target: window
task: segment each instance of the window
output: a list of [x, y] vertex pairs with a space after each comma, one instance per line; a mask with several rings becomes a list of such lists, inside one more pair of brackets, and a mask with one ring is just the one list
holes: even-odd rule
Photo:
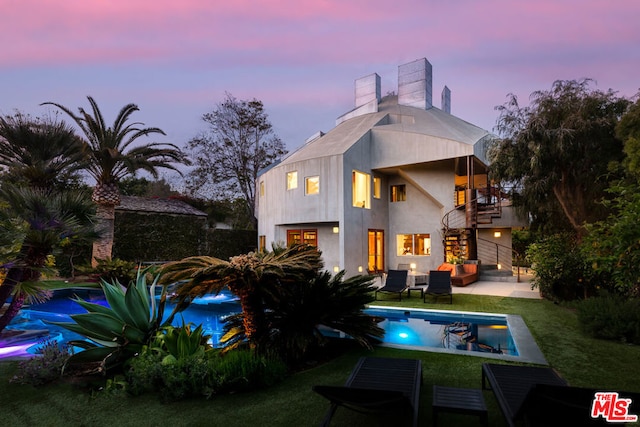
[[421, 256], [429, 256], [431, 251], [431, 241], [430, 234], [399, 234], [396, 239], [397, 241], [397, 256], [408, 256], [412, 255]]
[[309, 177], [305, 177], [305, 194], [308, 195], [318, 194], [319, 192], [319, 176], [313, 176]]
[[266, 236], [262, 235], [260, 235], [259, 238], [259, 250], [260, 252], [264, 252], [266, 249]]
[[368, 229], [368, 271], [371, 273], [384, 270], [384, 231], [382, 230]]
[[357, 171], [353, 171], [352, 174], [352, 202], [354, 207], [370, 209], [370, 175], [368, 174]]
[[374, 177], [373, 180], [373, 187], [374, 185], [373, 192], [373, 196], [376, 200], [381, 198], [381, 178], [379, 177]]
[[317, 229], [297, 229], [295, 230], [287, 230], [287, 245], [298, 244], [303, 243], [308, 244], [312, 246], [317, 246]]
[[264, 181], [260, 181], [260, 195], [262, 198], [265, 194], [265, 186]]
[[287, 172], [287, 190], [289, 190], [296, 189], [298, 186], [298, 182], [297, 171]]
[[397, 202], [406, 201], [406, 186], [404, 185], [392, 185], [391, 188], [390, 197], [390, 201], [393, 202]]

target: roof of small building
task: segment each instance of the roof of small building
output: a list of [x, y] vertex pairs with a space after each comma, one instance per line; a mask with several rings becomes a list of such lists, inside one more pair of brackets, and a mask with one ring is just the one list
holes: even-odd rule
[[117, 211], [128, 211], [145, 212], [160, 213], [176, 215], [207, 216], [207, 214], [195, 208], [182, 200], [173, 199], [150, 198], [133, 196], [121, 196], [121, 204], [115, 207]]

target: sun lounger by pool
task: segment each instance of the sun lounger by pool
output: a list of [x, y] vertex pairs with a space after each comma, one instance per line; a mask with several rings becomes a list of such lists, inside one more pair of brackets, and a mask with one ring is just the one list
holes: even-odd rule
[[563, 387], [567, 387], [567, 382], [562, 378], [551, 368], [500, 364], [484, 363], [482, 366], [482, 388], [486, 390], [487, 380], [493, 392], [507, 422], [510, 426], [514, 426], [518, 420], [522, 415], [522, 408], [527, 396], [533, 387], [539, 384], [558, 386]]
[[422, 368], [420, 360], [395, 358], [361, 357], [344, 386], [335, 386], [315, 385], [313, 390], [330, 401], [331, 405], [321, 425], [328, 426], [335, 412], [339, 406], [365, 413], [376, 413], [397, 414], [398, 425], [409, 416], [412, 426], [417, 426], [420, 391], [422, 380]]

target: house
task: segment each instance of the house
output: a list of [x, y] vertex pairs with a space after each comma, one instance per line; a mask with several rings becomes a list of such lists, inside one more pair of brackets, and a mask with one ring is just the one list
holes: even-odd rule
[[525, 224], [514, 216], [501, 191], [493, 187], [487, 173], [486, 148], [494, 135], [451, 114], [451, 92], [445, 85], [440, 109], [432, 105], [432, 65], [424, 58], [398, 67], [398, 95], [381, 96], [380, 76], [375, 73], [355, 80], [355, 108], [337, 119], [335, 128], [326, 133], [318, 133], [300, 148], [259, 175], [257, 203], [259, 246], [269, 248], [272, 242], [283, 243], [305, 242], [317, 246], [322, 252], [326, 270], [335, 271], [345, 269], [349, 275], [397, 268], [400, 263], [420, 271], [436, 269], [444, 260], [474, 260], [511, 271], [511, 226]]

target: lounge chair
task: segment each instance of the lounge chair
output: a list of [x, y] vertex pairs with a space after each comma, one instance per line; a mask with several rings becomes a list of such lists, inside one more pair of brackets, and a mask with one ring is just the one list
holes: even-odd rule
[[433, 296], [436, 298], [443, 296], [448, 296], [450, 300], [450, 305], [452, 302], [452, 296], [451, 271], [438, 271], [432, 270], [429, 274], [429, 283], [423, 294], [423, 302], [426, 302], [427, 295]]
[[408, 271], [404, 270], [389, 270], [387, 274], [385, 282], [383, 286], [375, 291], [375, 299], [377, 300], [378, 292], [393, 293], [397, 293], [400, 301], [402, 297], [402, 293], [408, 289], [407, 281]]
[[421, 360], [396, 358], [361, 357], [343, 387], [320, 385], [313, 386], [312, 390], [329, 400], [331, 405], [325, 416], [321, 426], [328, 426], [338, 406], [365, 413], [397, 415], [399, 423], [405, 417], [410, 416], [411, 426], [417, 426], [420, 391], [422, 380], [422, 367]]
[[551, 368], [500, 364], [484, 363], [482, 366], [482, 388], [487, 389], [486, 383], [488, 382], [493, 392], [507, 422], [509, 426], [515, 426], [517, 421], [522, 418], [523, 414], [522, 408], [527, 397], [532, 388], [540, 384], [563, 387], [567, 387], [567, 382], [562, 378]]

